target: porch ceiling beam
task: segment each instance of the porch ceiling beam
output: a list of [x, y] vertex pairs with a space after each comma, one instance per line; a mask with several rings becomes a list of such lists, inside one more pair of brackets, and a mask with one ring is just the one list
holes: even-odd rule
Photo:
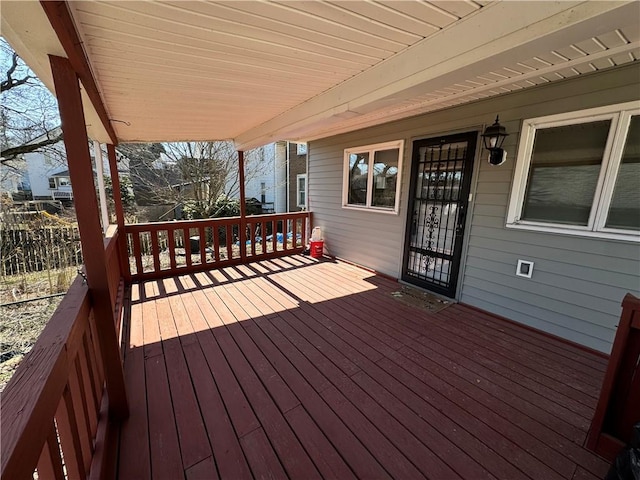
[[575, 41], [605, 33], [616, 27], [634, 22], [638, 11], [636, 2], [586, 2], [497, 2], [487, 5], [479, 11], [366, 71], [241, 135], [234, 139], [238, 149], [247, 149], [283, 138], [305, 138], [305, 132], [322, 130], [344, 119], [372, 112], [389, 105], [448, 86], [480, 71], [489, 71], [511, 61], [515, 62]]
[[118, 141], [116, 133], [112, 126], [85, 53], [82, 44], [71, 15], [67, 1], [49, 1], [41, 0], [41, 5], [49, 20], [73, 68], [78, 76], [102, 123], [113, 145], [117, 145]]
[[[427, 107], [469, 96], [482, 96], [485, 92], [489, 92], [533, 79], [552, 74], [558, 70], [556, 65], [546, 67], [532, 71], [516, 77], [504, 79], [469, 90], [463, 91], [446, 96], [424, 101], [401, 108], [397, 108], [389, 115], [385, 117], [385, 123], [423, 113]], [[568, 61], [562, 64], [562, 70], [580, 67], [607, 58], [638, 51], [640, 47], [640, 41], [635, 41], [627, 44]], [[318, 135], [312, 135], [307, 139], [311, 140], [339, 134], [345, 131], [343, 126], [338, 125], [333, 129], [329, 128]], [[348, 129], [352, 130], [366, 127], [357, 123], [349, 125]]]

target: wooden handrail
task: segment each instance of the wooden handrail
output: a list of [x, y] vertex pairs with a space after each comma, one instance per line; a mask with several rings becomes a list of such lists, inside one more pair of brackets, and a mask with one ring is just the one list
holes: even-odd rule
[[[306, 245], [311, 217], [311, 212], [295, 212], [291, 213], [269, 214], [241, 217], [230, 217], [182, 221], [175, 221], [125, 225], [125, 232], [128, 252], [131, 257], [129, 263], [129, 272], [124, 272], [126, 277], [137, 280], [168, 277], [302, 252]], [[247, 239], [244, 244], [239, 240], [243, 237]]]
[[[2, 398], [1, 439], [1, 475], [3, 479], [31, 479], [36, 468], [40, 478], [61, 478], [63, 470], [60, 448], [64, 457], [64, 464], [69, 478], [86, 478], [90, 475], [98, 477], [111, 463], [102, 456], [111, 453], [104, 445], [111, 432], [108, 410], [109, 399], [105, 387], [105, 366], [101, 356], [102, 340], [97, 335], [97, 328], [89, 289], [82, 277], [78, 275], [31, 350], [24, 358], [3, 392]], [[105, 241], [105, 252], [108, 265], [110, 287], [112, 303], [117, 321], [116, 330], [120, 328], [123, 291], [118, 259], [118, 232], [113, 230]]]
[[618, 453], [631, 439], [633, 425], [640, 421], [640, 353], [640, 299], [628, 293], [622, 301], [622, 312], [607, 369], [587, 440], [586, 445], [590, 449], [612, 461]]

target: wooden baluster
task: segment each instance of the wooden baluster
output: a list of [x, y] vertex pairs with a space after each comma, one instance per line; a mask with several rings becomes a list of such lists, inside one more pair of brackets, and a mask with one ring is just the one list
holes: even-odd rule
[[250, 233], [251, 251], [252, 258], [256, 256], [256, 250], [255, 233], [254, 229], [256, 224], [252, 223], [248, 223], [247, 225]]
[[99, 344], [97, 341], [97, 331], [95, 323], [95, 318], [93, 312], [91, 312], [89, 318], [90, 332], [92, 334], [88, 337], [89, 345], [93, 347], [90, 352], [93, 357], [91, 364], [95, 366], [97, 371], [97, 377], [100, 389], [98, 397], [101, 398], [105, 379], [105, 373], [101, 355], [99, 348]]
[[170, 260], [170, 269], [172, 273], [177, 269], [176, 254], [175, 250], [176, 246], [175, 239], [175, 229], [169, 227], [167, 231], [168, 237], [168, 248]]
[[78, 377], [83, 398], [87, 408], [88, 422], [90, 429], [90, 434], [91, 438], [94, 438], [97, 430], [98, 416], [98, 411], [99, 405], [96, 405], [95, 391], [94, 391], [88, 368], [86, 364], [85, 347], [83, 342], [78, 353], [76, 360], [76, 367], [78, 371]]
[[266, 252], [265, 248], [266, 242], [265, 238], [266, 234], [266, 224], [264, 220], [260, 222], [260, 235], [261, 253], [263, 256]]
[[207, 263], [206, 254], [206, 242], [205, 229], [204, 225], [200, 226], [199, 227], [199, 243], [200, 249], [201, 265], [205, 265]]
[[233, 257], [233, 252], [232, 248], [233, 240], [233, 230], [232, 225], [228, 224], [226, 224], [226, 240], [227, 256], [227, 260], [231, 260]]
[[292, 222], [292, 246], [295, 251], [298, 247], [297, 236], [297, 227], [298, 219], [293, 217]]
[[56, 431], [54, 422], [52, 420], [49, 426], [50, 430], [47, 437], [37, 465], [38, 479], [41, 480], [64, 480], [65, 478]]
[[282, 221], [282, 227], [283, 233], [282, 231], [283, 237], [283, 250], [286, 252], [288, 249], [288, 240], [287, 242], [288, 234], [288, 223], [287, 219], [284, 218], [280, 221]]
[[142, 259], [140, 239], [140, 232], [134, 232], [130, 235], [132, 235], [132, 239], [134, 255], [136, 267], [136, 272], [135, 276], [139, 278], [143, 274]]
[[80, 442], [82, 458], [85, 471], [89, 472], [93, 453], [93, 445], [91, 431], [91, 427], [86, 396], [84, 394], [83, 387], [80, 381], [79, 372], [76, 360], [70, 367], [68, 383], [69, 392], [72, 400], [77, 428], [78, 437]]
[[274, 220], [270, 223], [272, 223], [272, 244], [273, 252], [274, 254], [277, 250], [277, 222], [278, 221]]
[[301, 233], [302, 245], [303, 249], [307, 247], [306, 246], [308, 242], [308, 237], [307, 239], [308, 234], [307, 225], [307, 217], [309, 220], [309, 224], [311, 221], [311, 214], [307, 214], [309, 215], [302, 217], [302, 235]]
[[154, 272], [159, 272], [161, 267], [160, 266], [160, 252], [158, 238], [158, 231], [154, 230], [150, 230], [152, 252], [153, 258], [154, 268]]
[[220, 228], [217, 223], [214, 222], [212, 229], [213, 238], [213, 242], [214, 256], [215, 262], [217, 265], [220, 261], [220, 251], [219, 253], [220, 244], [219, 240]]
[[184, 244], [186, 264], [187, 267], [191, 267], [192, 265], [191, 251], [190, 234], [190, 230], [191, 229], [187, 228], [186, 229], [182, 229], [183, 233]]
[[97, 368], [95, 364], [91, 353], [94, 346], [90, 343], [89, 332], [85, 332], [83, 340], [82, 354], [78, 354], [84, 359], [81, 361], [88, 374], [89, 380], [89, 384], [91, 388], [94, 405], [96, 412], [99, 408], [100, 401], [102, 394], [102, 386], [99, 382]]
[[66, 386], [55, 417], [57, 426], [68, 475], [70, 479], [86, 479], [86, 470], [84, 466], [82, 451], [82, 446], [79, 434], [73, 402], [68, 386]]

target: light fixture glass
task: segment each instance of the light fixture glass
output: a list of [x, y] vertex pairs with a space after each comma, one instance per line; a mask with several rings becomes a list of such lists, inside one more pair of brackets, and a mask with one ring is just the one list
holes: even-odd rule
[[502, 148], [505, 138], [509, 135], [506, 131], [506, 128], [499, 124], [499, 116], [496, 116], [496, 119], [493, 125], [487, 127], [482, 135], [485, 148], [490, 151], [489, 158], [489, 163], [493, 165], [501, 165], [506, 159], [506, 154]]

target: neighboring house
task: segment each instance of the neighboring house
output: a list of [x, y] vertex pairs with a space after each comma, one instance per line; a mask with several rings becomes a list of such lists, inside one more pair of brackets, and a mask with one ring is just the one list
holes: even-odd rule
[[286, 172], [286, 160], [281, 153], [281, 149], [278, 144], [272, 143], [255, 150], [249, 155], [245, 155], [245, 174], [246, 178], [245, 191], [245, 198], [249, 199], [254, 198], [260, 202], [264, 213], [280, 213], [286, 211], [286, 204], [282, 194], [284, 190], [283, 181], [283, 172]]
[[288, 173], [287, 177], [288, 181], [288, 211], [293, 212], [307, 209], [307, 145], [303, 143], [296, 143], [288, 142]]
[[26, 173], [26, 165], [24, 160], [11, 161], [11, 165], [0, 164], [0, 194], [7, 195], [13, 200], [25, 200], [30, 198], [31, 194], [31, 189], [28, 176]]
[[[315, 225], [321, 226], [330, 253], [465, 303], [604, 352], [609, 352], [620, 313], [620, 302], [626, 293], [640, 291], [640, 68], [637, 63], [581, 77], [565, 80], [311, 142], [309, 148], [309, 197]], [[505, 141], [506, 162], [499, 166], [489, 165], [480, 134], [497, 116], [509, 135]]]
[[[60, 142], [43, 150], [29, 153], [23, 155], [28, 180], [34, 200], [59, 200], [65, 202], [73, 202], [73, 193], [63, 144]], [[118, 168], [121, 175], [126, 175], [128, 171], [128, 161], [118, 153]], [[103, 146], [102, 156], [104, 176], [109, 176], [109, 166], [106, 151]], [[94, 159], [94, 151], [93, 144], [89, 143], [89, 149], [92, 159]], [[33, 140], [38, 141], [40, 137]]]
[[[269, 145], [265, 148], [273, 146], [275, 152], [274, 156], [273, 175], [274, 208], [270, 213], [294, 212], [306, 209], [306, 144], [284, 141], [280, 141]], [[247, 193], [251, 185], [247, 184]], [[246, 196], [249, 198], [249, 192]]]

